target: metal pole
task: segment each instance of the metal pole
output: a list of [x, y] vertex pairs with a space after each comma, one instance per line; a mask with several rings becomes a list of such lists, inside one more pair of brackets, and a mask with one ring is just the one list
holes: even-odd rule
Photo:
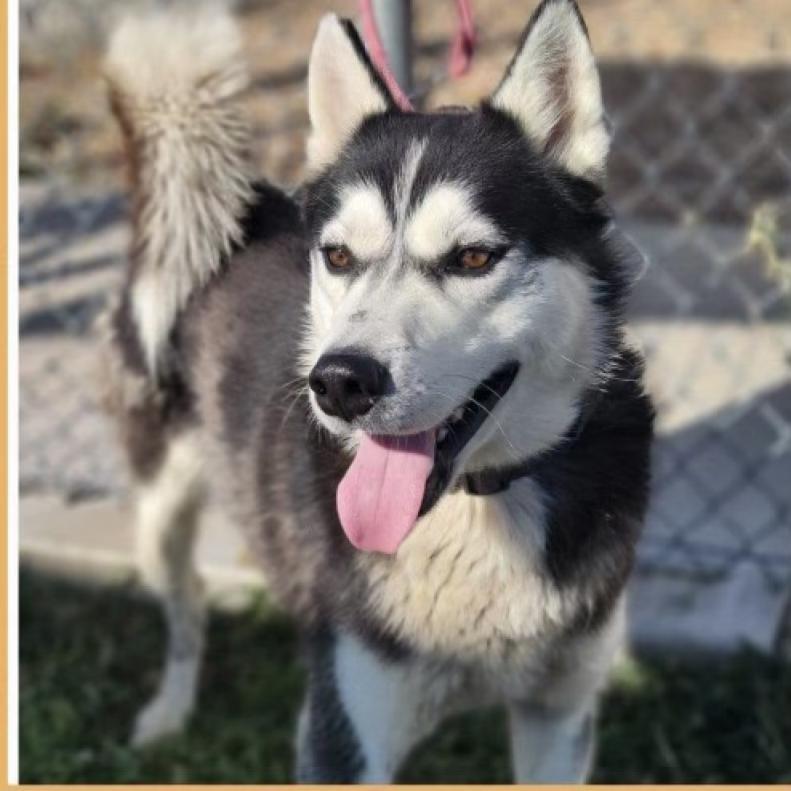
[[373, 9], [375, 19], [391, 70], [405, 94], [411, 95], [413, 88], [412, 58], [413, 54], [412, 39], [412, 0], [373, 0]]

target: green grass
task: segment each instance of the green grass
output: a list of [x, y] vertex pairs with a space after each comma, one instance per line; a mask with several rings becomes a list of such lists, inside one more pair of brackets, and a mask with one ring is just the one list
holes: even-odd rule
[[[185, 734], [148, 751], [136, 752], [126, 746], [132, 715], [155, 687], [164, 636], [156, 606], [124, 593], [88, 590], [25, 573], [21, 581], [20, 764], [23, 783], [286, 782], [290, 777], [294, 723], [305, 679], [297, 661], [297, 640], [289, 622], [262, 603], [241, 616], [213, 616], [200, 706]], [[791, 668], [747, 652], [733, 659], [694, 665], [668, 659], [644, 661], [624, 667], [616, 676], [601, 713], [596, 781], [604, 782], [791, 782]], [[498, 710], [453, 719], [409, 761], [402, 778], [406, 782], [509, 782], [505, 721]]]

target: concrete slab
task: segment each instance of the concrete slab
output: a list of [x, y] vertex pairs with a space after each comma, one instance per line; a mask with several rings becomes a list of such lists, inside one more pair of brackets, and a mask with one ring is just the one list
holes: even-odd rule
[[[783, 632], [783, 610], [787, 603], [787, 588], [770, 582], [755, 565], [739, 564], [731, 573], [706, 580], [698, 576], [638, 568], [630, 590], [630, 626], [632, 642], [639, 651], [732, 651], [746, 645], [768, 653], [779, 649]], [[131, 508], [119, 501], [107, 499], [69, 505], [57, 497], [25, 497], [20, 502], [20, 552], [22, 564], [50, 573], [99, 584], [129, 584], [138, 581], [134, 560], [134, 540]], [[237, 529], [214, 510], [205, 515], [197, 548], [197, 563], [212, 605], [222, 609], [236, 609], [246, 606], [267, 587], [264, 576], [254, 564]]]
[[650, 651], [677, 651], [727, 653], [746, 646], [767, 653], [779, 653], [791, 657], [784, 642], [789, 594], [788, 587], [775, 583], [756, 564], [738, 563], [726, 573], [707, 579], [697, 575], [687, 575], [660, 570], [640, 569], [633, 579], [629, 599], [631, 639], [638, 648]]
[[[23, 497], [20, 502], [20, 562], [30, 567], [53, 574], [104, 584], [126, 584], [138, 582], [138, 577], [135, 564], [133, 514], [129, 504], [111, 499], [88, 501], [70, 505], [60, 498], [51, 496]], [[210, 511], [204, 515], [196, 551], [197, 566], [206, 585], [210, 602], [223, 609], [233, 609], [245, 606], [265, 587], [263, 575], [252, 562], [238, 531], [217, 513]]]

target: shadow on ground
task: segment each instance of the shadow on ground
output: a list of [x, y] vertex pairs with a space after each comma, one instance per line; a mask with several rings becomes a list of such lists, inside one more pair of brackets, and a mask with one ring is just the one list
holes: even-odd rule
[[[293, 727], [303, 687], [296, 635], [288, 621], [261, 602], [245, 614], [213, 616], [199, 711], [185, 734], [142, 754], [125, 746], [134, 711], [155, 686], [164, 636], [155, 606], [126, 592], [107, 594], [25, 573], [21, 575], [20, 772], [23, 783], [281, 783], [290, 781]], [[602, 707], [597, 782], [791, 782], [791, 668], [745, 652], [737, 657], [700, 666], [669, 659], [653, 659], [630, 664], [620, 669]], [[410, 760], [401, 779], [405, 782], [509, 782], [506, 727], [501, 712], [490, 711], [454, 719]]]

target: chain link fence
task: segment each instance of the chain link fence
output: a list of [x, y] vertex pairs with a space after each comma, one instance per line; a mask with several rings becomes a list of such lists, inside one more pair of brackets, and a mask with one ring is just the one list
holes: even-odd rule
[[[645, 256], [635, 287], [630, 327], [649, 358], [649, 383], [659, 409], [653, 502], [640, 557], [642, 567], [707, 578], [723, 578], [748, 565], [779, 590], [791, 580], [791, 302], [791, 5], [785, 0], [663, 0], [591, 0], [581, 3], [601, 65], [603, 88], [614, 131], [609, 190], [626, 229]], [[127, 233], [115, 135], [101, 93], [96, 64], [106, 23], [97, 3], [85, 0], [64, 11], [61, 3], [23, 1], [22, 41], [20, 334], [21, 484], [23, 495], [52, 490], [70, 498], [115, 494], [123, 487], [123, 472], [111, 432], [98, 411], [93, 321], [120, 275]], [[258, 122], [263, 173], [282, 184], [298, 181], [306, 122], [303, 89], [306, 52], [324, 2], [299, 3], [247, 2], [240, 10], [255, 72], [250, 107]], [[466, 103], [492, 89], [534, 4], [494, 0], [476, 5], [481, 42], [472, 73], [459, 83], [443, 80], [445, 49], [452, 22], [451, 4], [416, 1], [416, 84], [431, 87], [428, 104]], [[55, 44], [64, 29], [69, 31], [68, 57]], [[331, 4], [337, 10], [354, 12], [349, 1]], [[57, 24], [67, 13], [69, 26]]]

